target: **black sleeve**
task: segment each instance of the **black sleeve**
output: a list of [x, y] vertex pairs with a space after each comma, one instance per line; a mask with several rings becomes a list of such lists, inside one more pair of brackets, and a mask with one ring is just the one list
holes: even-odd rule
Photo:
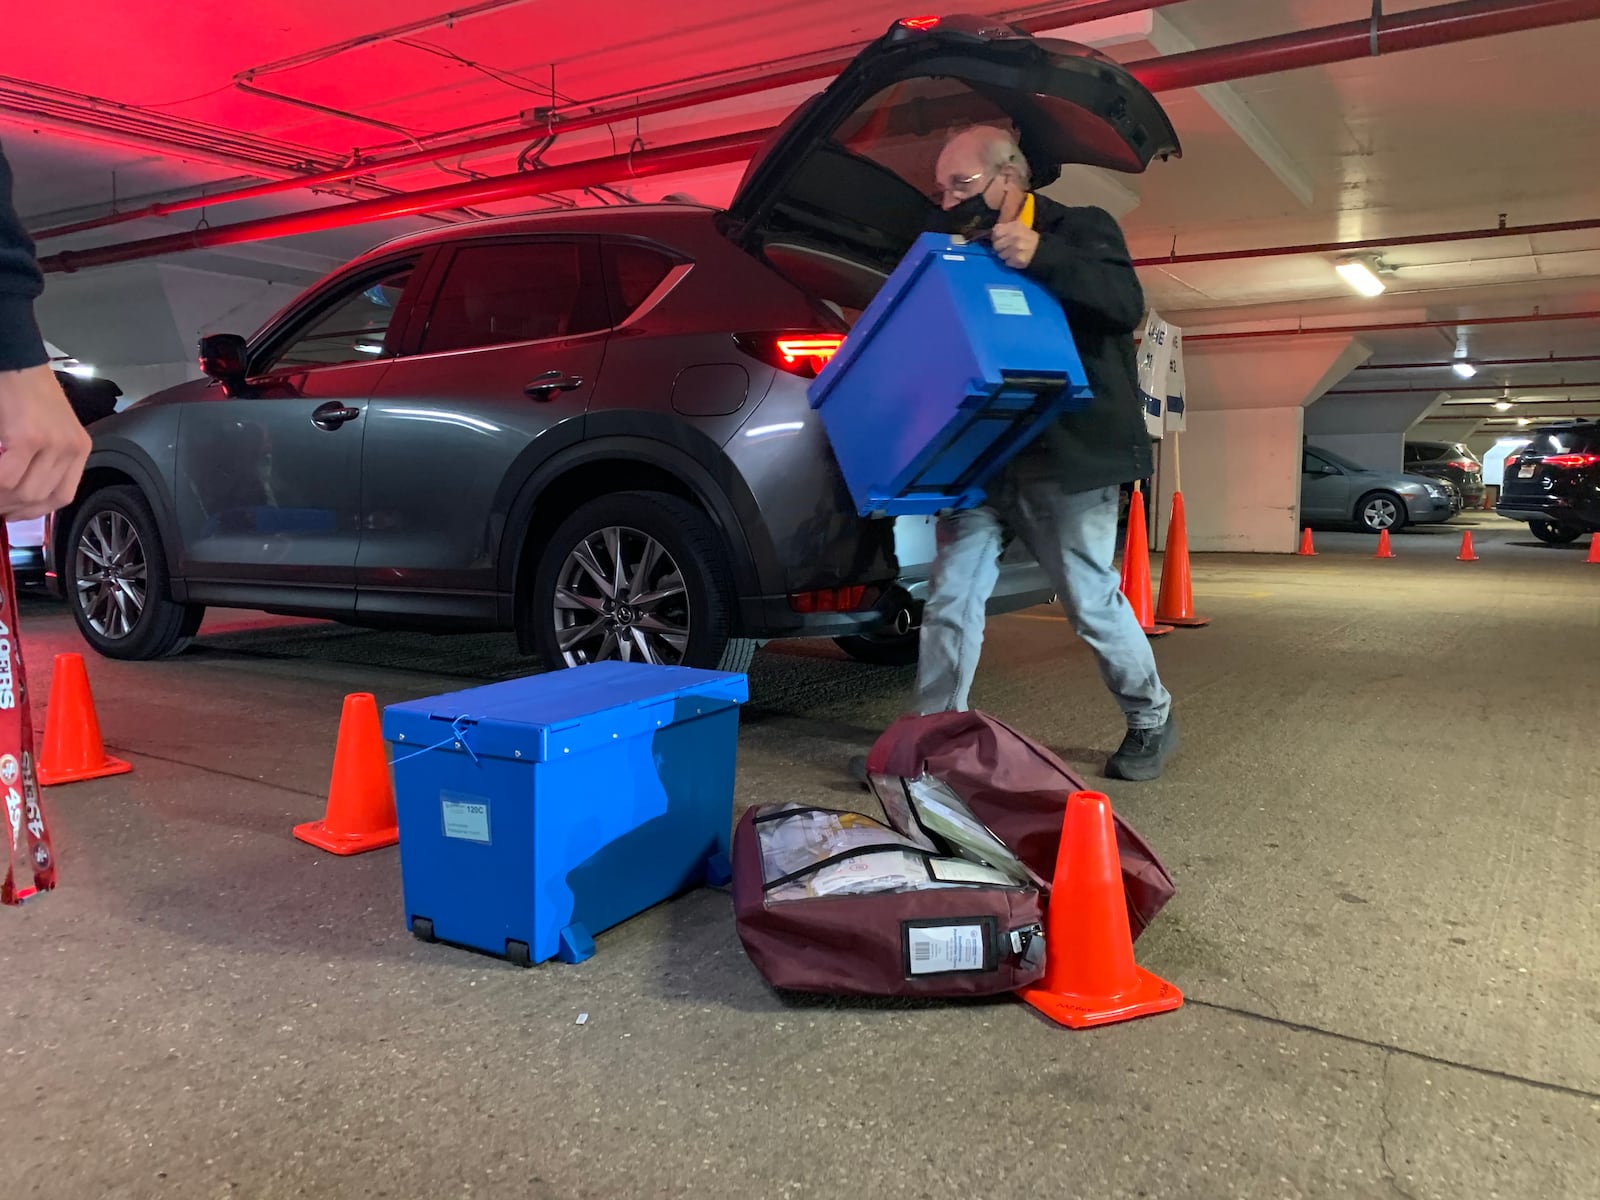
[[0, 371], [14, 371], [41, 365], [49, 360], [33, 314], [33, 303], [43, 290], [42, 278], [34, 254], [33, 244], [23, 229], [12, 202], [12, 174], [3, 154], [0, 150]]
[[1062, 304], [1071, 325], [1108, 334], [1130, 334], [1141, 326], [1145, 311], [1143, 293], [1121, 230], [1109, 213], [1097, 208], [1070, 209], [1053, 230], [1040, 232], [1040, 243], [1027, 273], [1052, 291]]

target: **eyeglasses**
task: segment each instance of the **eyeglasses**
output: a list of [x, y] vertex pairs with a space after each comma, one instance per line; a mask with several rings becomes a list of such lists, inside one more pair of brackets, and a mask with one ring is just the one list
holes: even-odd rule
[[[980, 172], [958, 179], [947, 185], [937, 185], [930, 194], [930, 198], [936, 203], [943, 204], [947, 199], [966, 200], [987, 190], [998, 176], [998, 172]], [[979, 180], [988, 180], [978, 187]]]

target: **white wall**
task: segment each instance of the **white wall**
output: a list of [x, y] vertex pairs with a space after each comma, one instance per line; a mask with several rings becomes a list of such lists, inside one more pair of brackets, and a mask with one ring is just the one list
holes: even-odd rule
[[1370, 469], [1386, 471], [1401, 471], [1403, 464], [1403, 438], [1394, 432], [1346, 434], [1318, 434], [1307, 429], [1306, 441], [1309, 446], [1325, 448]]
[[1442, 401], [1444, 393], [1425, 395], [1324, 396], [1310, 405], [1305, 414], [1305, 431], [1307, 444], [1327, 448], [1371, 469], [1397, 472], [1403, 468], [1403, 447], [1409, 430]]
[[[1298, 532], [1299, 492], [1303, 409], [1297, 404], [1289, 407], [1190, 411], [1185, 433], [1167, 436], [1162, 453], [1163, 492], [1169, 496], [1174, 475], [1172, 457], [1175, 446], [1180, 456], [1190, 551], [1287, 551], [1293, 548]], [[1163, 524], [1171, 499], [1165, 500], [1162, 512]]]
[[167, 264], [145, 262], [51, 278], [38, 307], [39, 322], [50, 340], [123, 388], [122, 406], [174, 384], [199, 377], [196, 349], [200, 335], [213, 332], [251, 333], [302, 291], [300, 285]]

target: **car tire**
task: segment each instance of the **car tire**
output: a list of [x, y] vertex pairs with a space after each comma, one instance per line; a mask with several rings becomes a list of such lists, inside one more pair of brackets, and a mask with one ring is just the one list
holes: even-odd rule
[[[697, 507], [669, 493], [629, 492], [603, 496], [583, 504], [558, 526], [540, 551], [526, 615], [541, 661], [554, 668], [615, 659], [738, 671], [746, 670], [758, 644], [730, 636], [735, 591], [722, 539], [708, 517]], [[626, 597], [615, 597], [619, 558]]]
[[1404, 500], [1393, 492], [1372, 492], [1362, 498], [1355, 510], [1355, 519], [1366, 531], [1376, 535], [1387, 529], [1391, 534], [1399, 532], [1407, 524], [1408, 514]]
[[176, 602], [170, 598], [170, 579], [159, 528], [151, 506], [138, 487], [126, 485], [104, 488], [90, 494], [79, 506], [69, 530], [62, 567], [68, 603], [81, 634], [99, 654], [113, 659], [150, 660], [180, 653], [197, 632], [205, 611], [202, 606]]
[[1529, 521], [1529, 528], [1535, 537], [1546, 544], [1555, 545], [1568, 545], [1582, 536], [1583, 530], [1573, 526], [1558, 523], [1542, 521]]
[[890, 632], [853, 635], [834, 638], [835, 644], [854, 660], [871, 665], [897, 667], [914, 665], [919, 658], [920, 629], [913, 628], [902, 634]]

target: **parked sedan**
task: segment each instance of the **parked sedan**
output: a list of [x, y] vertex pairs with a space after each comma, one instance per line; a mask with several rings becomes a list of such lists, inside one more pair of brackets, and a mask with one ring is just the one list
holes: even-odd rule
[[1352, 522], [1373, 533], [1397, 531], [1408, 524], [1442, 523], [1450, 520], [1458, 510], [1443, 482], [1422, 476], [1370, 470], [1324, 448], [1304, 448], [1301, 487], [1301, 512], [1303, 521]]
[[[214, 335], [202, 340], [203, 379], [171, 388], [98, 423], [80, 495], [58, 515], [48, 551], [85, 639], [106, 656], [147, 659], [175, 652], [194, 634], [208, 604], [414, 629], [514, 629], [523, 649], [558, 667], [614, 659], [742, 668], [761, 639], [831, 636], [860, 657], [908, 656], [920, 577], [902, 555], [917, 538], [931, 556], [931, 531], [858, 517], [806, 391], [848, 330], [847, 312], [862, 310], [937, 211], [928, 194], [935, 160], [950, 130], [981, 122], [1012, 121], [1044, 187], [1068, 161], [1132, 172], [1177, 149], [1176, 133], [1154, 96], [1111, 59], [1083, 46], [1030, 37], [984, 17], [900, 21], [791, 118], [752, 162], [728, 212], [679, 205], [577, 210], [457, 224], [383, 245], [314, 287], [254, 336]], [[1019, 563], [1020, 577], [1000, 604], [1032, 603], [1050, 594], [1035, 564]]]

